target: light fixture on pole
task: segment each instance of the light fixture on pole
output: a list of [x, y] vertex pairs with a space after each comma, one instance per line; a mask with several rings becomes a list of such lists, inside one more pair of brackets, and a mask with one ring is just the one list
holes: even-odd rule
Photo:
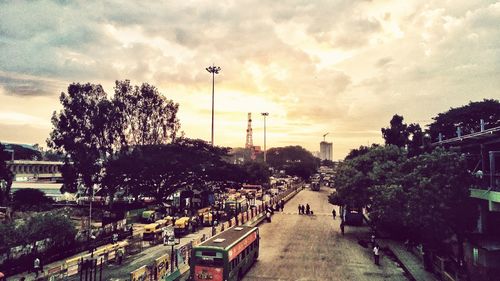
[[211, 136], [211, 144], [213, 147], [214, 143], [214, 75], [219, 73], [221, 70], [221, 68], [213, 65], [206, 68], [206, 70], [210, 73], [212, 73], [212, 117]]
[[261, 113], [262, 116], [264, 116], [264, 162], [266, 162], [266, 117], [270, 114], [267, 112]]

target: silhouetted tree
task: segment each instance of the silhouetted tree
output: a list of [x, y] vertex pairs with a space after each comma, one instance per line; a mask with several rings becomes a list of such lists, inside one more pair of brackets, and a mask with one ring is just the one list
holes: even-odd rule
[[38, 189], [28, 188], [16, 190], [13, 194], [12, 202], [15, 209], [18, 210], [25, 210], [38, 211], [50, 208], [50, 204], [54, 201], [46, 196], [44, 192]]
[[4, 145], [0, 142], [0, 204], [6, 204], [7, 202], [10, 198], [10, 192], [13, 179], [13, 175], [9, 168], [8, 169], [6, 161], [11, 160], [10, 155], [5, 149]]
[[288, 175], [295, 175], [307, 179], [316, 171], [320, 163], [320, 159], [315, 157], [308, 151], [300, 146], [288, 146], [286, 147], [272, 148], [268, 150], [267, 155], [267, 164], [272, 167], [278, 170], [285, 170]]
[[180, 106], [159, 93], [156, 87], [145, 83], [140, 86], [132, 86], [128, 79], [123, 81], [116, 81], [115, 86], [115, 94], [112, 102], [115, 109], [116, 109], [114, 121], [121, 145], [125, 147], [139, 145], [145, 145], [166, 144], [174, 140], [180, 127], [180, 123], [177, 117], [177, 111]]
[[439, 113], [436, 117], [433, 117], [434, 122], [429, 125], [429, 131], [433, 142], [437, 141], [439, 133], [441, 133], [444, 139], [456, 137], [457, 127], [461, 127], [463, 134], [466, 134], [480, 131], [480, 119], [484, 120], [486, 129], [500, 126], [500, 102], [495, 99], [484, 99], [483, 101], [475, 102], [470, 101], [468, 105], [455, 108], [451, 108], [447, 111], [443, 113]]

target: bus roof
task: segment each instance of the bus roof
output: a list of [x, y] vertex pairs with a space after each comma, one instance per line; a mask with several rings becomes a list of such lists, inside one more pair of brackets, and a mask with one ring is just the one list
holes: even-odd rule
[[241, 239], [247, 236], [258, 228], [255, 227], [245, 226], [235, 226], [224, 231], [219, 234], [214, 236], [198, 245], [200, 247], [208, 246], [211, 247], [226, 248]]

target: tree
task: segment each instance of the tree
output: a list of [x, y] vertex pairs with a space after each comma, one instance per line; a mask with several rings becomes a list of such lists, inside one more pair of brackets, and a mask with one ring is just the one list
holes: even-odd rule
[[70, 162], [68, 158], [66, 158], [62, 167], [61, 168], [61, 172], [63, 179], [63, 184], [60, 189], [61, 193], [69, 192], [70, 193], [76, 193], [78, 190], [78, 181], [79, 177], [78, 172], [74, 165]]
[[52, 118], [53, 129], [47, 142], [50, 147], [59, 151], [63, 151], [70, 156], [72, 162], [74, 167], [88, 191], [95, 184], [99, 182], [99, 177], [103, 160], [112, 152], [112, 145], [114, 141], [113, 133], [108, 125], [108, 119], [111, 109], [107, 100], [106, 94], [101, 86], [88, 83], [86, 84], [72, 83], [68, 88], [68, 93], [61, 93], [60, 99], [63, 109], [58, 113], [54, 112]]
[[[409, 159], [403, 167], [402, 185], [408, 190], [409, 204], [407, 209], [408, 213], [406, 219], [412, 231], [418, 234], [421, 241], [428, 245], [436, 247], [455, 234], [461, 249], [464, 240], [465, 234], [474, 228], [477, 217], [477, 211], [470, 199], [470, 193], [469, 189], [473, 181], [472, 175], [468, 172], [465, 157], [454, 152], [439, 148], [431, 152]], [[461, 251], [458, 257], [463, 258], [463, 254]]]
[[180, 123], [177, 117], [177, 113], [179, 105], [161, 95], [155, 86], [144, 83], [140, 86], [132, 86], [128, 79], [123, 81], [116, 81], [115, 86], [115, 94], [112, 102], [115, 109], [115, 122], [119, 136], [121, 146], [126, 147], [138, 145], [145, 145], [166, 144], [174, 140], [180, 127]]
[[180, 188], [200, 187], [207, 189], [215, 182], [223, 182], [243, 179], [242, 171], [235, 166], [224, 161], [223, 158], [228, 155], [229, 148], [214, 147], [202, 140], [194, 140], [179, 138], [174, 143], [163, 145], [157, 145], [135, 146], [131, 151], [123, 151], [106, 163], [106, 174], [103, 182], [108, 194], [112, 195], [118, 190], [123, 190], [127, 194], [137, 197], [141, 195], [156, 197], [160, 201], [166, 198]]
[[468, 105], [455, 108], [451, 108], [447, 111], [443, 113], [439, 113], [436, 117], [433, 117], [434, 122], [429, 125], [429, 131], [433, 142], [438, 140], [439, 133], [441, 133], [444, 139], [456, 137], [457, 127], [461, 127], [462, 134], [466, 134], [480, 131], [480, 119], [484, 120], [486, 129], [500, 126], [500, 101], [493, 99], [484, 99], [483, 101], [475, 102], [470, 101]]
[[39, 213], [28, 218], [16, 231], [24, 244], [33, 244], [33, 251], [36, 252], [36, 242], [42, 240], [49, 238], [52, 245], [57, 245], [57, 247], [63, 247], [74, 242], [76, 230], [71, 219], [59, 211], [53, 211], [55, 212]]
[[300, 146], [288, 146], [286, 147], [272, 148], [268, 150], [267, 155], [267, 163], [272, 167], [278, 170], [285, 170], [288, 175], [295, 175], [307, 179], [313, 174], [315, 173], [320, 164], [320, 160], [312, 155], [310, 152]]
[[[373, 146], [358, 156], [344, 161], [339, 164], [336, 169], [336, 175], [334, 179], [334, 183], [338, 194], [339, 200], [353, 208], [360, 208], [372, 204], [374, 191], [373, 187], [391, 182], [397, 178], [397, 167], [406, 161], [406, 152], [400, 148], [394, 145], [388, 145], [383, 147], [379, 146]], [[358, 150], [366, 150], [363, 146]]]
[[1, 142], [0, 145], [0, 204], [6, 204], [9, 199], [11, 187], [13, 179], [13, 175], [9, 168], [7, 166], [6, 162], [11, 159], [10, 158], [10, 154], [5, 151], [5, 147]]
[[265, 185], [269, 184], [269, 179], [271, 175], [269, 168], [266, 163], [260, 162], [256, 162], [250, 161], [245, 163], [244, 163], [242, 168], [245, 172], [245, 178], [240, 180], [250, 183]]
[[12, 201], [13, 205], [16, 210], [37, 210], [35, 211], [46, 209], [50, 207], [49, 205], [53, 202], [51, 199], [46, 196], [44, 192], [37, 189], [29, 188], [24, 189], [20, 189], [14, 192]]
[[408, 142], [409, 135], [408, 130], [408, 125], [403, 122], [404, 117], [396, 114], [392, 118], [390, 122], [390, 127], [384, 128], [381, 129], [383, 137], [385, 140], [386, 145], [395, 145], [399, 147], [404, 147]]

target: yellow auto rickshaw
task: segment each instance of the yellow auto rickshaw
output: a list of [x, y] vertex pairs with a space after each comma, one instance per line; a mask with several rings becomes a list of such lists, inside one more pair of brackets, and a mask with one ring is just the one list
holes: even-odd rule
[[189, 233], [190, 222], [190, 218], [188, 217], [181, 217], [175, 221], [174, 228], [174, 232], [176, 235], [179, 234], [185, 234]]
[[161, 240], [162, 232], [162, 228], [165, 227], [158, 223], [152, 223], [144, 226], [143, 239], [145, 241], [149, 241], [153, 244], [155, 244]]

